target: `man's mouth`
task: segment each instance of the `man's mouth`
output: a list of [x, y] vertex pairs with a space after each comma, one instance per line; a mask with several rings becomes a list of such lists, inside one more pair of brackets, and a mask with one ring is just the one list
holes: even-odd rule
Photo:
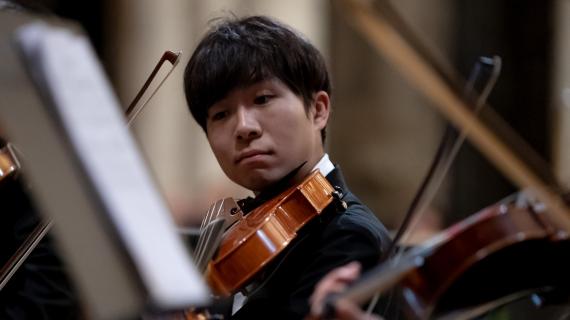
[[249, 150], [239, 154], [235, 161], [236, 164], [249, 159], [253, 159], [260, 156], [268, 155], [271, 153], [270, 152], [258, 150]]

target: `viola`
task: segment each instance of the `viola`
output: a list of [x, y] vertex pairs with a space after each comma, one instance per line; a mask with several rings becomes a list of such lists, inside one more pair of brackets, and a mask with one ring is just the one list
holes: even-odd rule
[[218, 252], [208, 264], [205, 277], [214, 293], [219, 295], [226, 296], [237, 292], [250, 282], [261, 270], [291, 243], [296, 238], [298, 231], [310, 221], [317, 216], [332, 202], [335, 190], [319, 171], [315, 170], [299, 184], [291, 187], [246, 215], [242, 211], [234, 212], [235, 221], [224, 234], [218, 249]]
[[[258, 278], [268, 264], [276, 259], [298, 235], [299, 230], [320, 214], [335, 200], [339, 201], [342, 197], [319, 171], [315, 170], [300, 183], [292, 186], [246, 214], [238, 202], [231, 198], [222, 199], [213, 204], [206, 214], [201, 226], [202, 231], [194, 256], [197, 268], [205, 273], [205, 278], [215, 296], [226, 297], [243, 289], [250, 283]], [[217, 315], [212, 315], [208, 309], [192, 308], [174, 314], [173, 318], [193, 320], [218, 319]]]

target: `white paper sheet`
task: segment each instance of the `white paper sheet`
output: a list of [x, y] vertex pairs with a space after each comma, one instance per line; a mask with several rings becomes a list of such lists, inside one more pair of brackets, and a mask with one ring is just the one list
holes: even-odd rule
[[18, 36], [28, 54], [34, 56], [37, 63], [34, 69], [41, 74], [67, 135], [95, 189], [107, 210], [100, 214], [109, 214], [141, 276], [153, 302], [163, 307], [178, 306], [188, 303], [202, 304], [207, 300], [208, 292], [200, 276], [195, 269], [177, 233], [170, 214], [152, 179], [132, 137], [127, 129], [120, 107], [89, 43], [84, 36], [65, 29], [38, 23], [19, 29]]

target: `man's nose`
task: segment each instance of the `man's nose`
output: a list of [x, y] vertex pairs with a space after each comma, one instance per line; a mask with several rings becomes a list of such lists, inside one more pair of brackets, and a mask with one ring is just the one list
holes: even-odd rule
[[237, 115], [236, 136], [238, 140], [247, 140], [256, 138], [260, 136], [262, 132], [262, 129], [259, 123], [254, 110], [250, 110], [246, 107], [239, 107], [237, 111]]

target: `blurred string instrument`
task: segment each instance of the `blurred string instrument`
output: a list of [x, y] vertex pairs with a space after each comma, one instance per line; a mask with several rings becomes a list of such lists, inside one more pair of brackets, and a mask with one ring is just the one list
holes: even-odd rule
[[[181, 52], [165, 51], [157, 64], [125, 112], [127, 120], [127, 125], [130, 126], [133, 121], [155, 94], [174, 69], [180, 58]], [[5, 286], [13, 275], [50, 229], [52, 225], [52, 220], [41, 221], [26, 238], [7, 262], [0, 268], [0, 290]], [[8, 142], [5, 147], [0, 150], [0, 183], [6, 183], [10, 177], [15, 177], [21, 169], [20, 161], [13, 146]], [[139, 103], [141, 98], [146, 91], [166, 60], [171, 63], [171, 68], [154, 90], [143, 103]]]
[[[420, 220], [418, 217], [424, 213], [442, 183], [465, 139], [465, 133], [456, 131], [453, 126], [447, 124], [435, 154], [428, 169], [427, 173], [424, 177], [405, 214], [402, 222], [389, 248], [387, 256], [391, 256], [396, 252], [396, 248], [401, 245], [407, 243], [407, 237], [411, 236], [416, 223]], [[475, 63], [464, 90], [464, 96], [473, 102], [474, 111], [476, 115], [481, 111], [501, 72], [502, 62], [501, 58], [497, 56], [489, 57], [481, 56]], [[477, 89], [479, 82], [483, 86], [479, 94]]]
[[339, 299], [347, 299], [360, 304], [368, 300], [377, 292], [384, 292], [397, 286], [405, 305], [405, 311], [410, 318], [421, 319], [436, 317], [453, 319], [472, 318], [503, 304], [537, 293], [546, 296], [556, 294], [567, 295], [570, 285], [567, 273], [570, 268], [570, 212], [560, 187], [537, 155], [505, 124], [487, 108], [482, 117], [508, 139], [508, 146], [524, 151], [525, 160], [535, 165], [535, 172], [523, 161], [483, 123], [478, 121], [469, 101], [461, 94], [451, 68], [434, 58], [421, 44], [387, 1], [374, 1], [375, 7], [358, 0], [336, 0], [351, 23], [373, 47], [398, 69], [405, 78], [434, 103], [435, 107], [457, 127], [462, 129], [467, 138], [506, 176], [524, 191], [496, 205], [491, 206], [449, 228], [421, 246], [403, 254], [397, 259], [385, 262], [366, 274], [345, 292], [331, 298], [328, 303], [331, 307]]
[[[465, 133], [456, 131], [451, 125], [447, 124], [437, 149], [426, 174], [423, 179], [410, 204], [387, 252], [386, 259], [391, 259], [390, 264], [398, 264], [404, 257], [404, 249], [410, 244], [408, 239], [414, 235], [414, 229], [421, 219], [421, 215], [426, 213], [427, 209], [446, 176], [465, 139]], [[499, 77], [501, 71], [502, 61], [498, 56], [489, 57], [481, 56], [475, 63], [464, 89], [464, 95], [466, 99], [473, 101], [474, 113], [479, 114]], [[380, 293], [376, 293], [368, 307], [368, 312], [372, 312], [380, 297]]]

